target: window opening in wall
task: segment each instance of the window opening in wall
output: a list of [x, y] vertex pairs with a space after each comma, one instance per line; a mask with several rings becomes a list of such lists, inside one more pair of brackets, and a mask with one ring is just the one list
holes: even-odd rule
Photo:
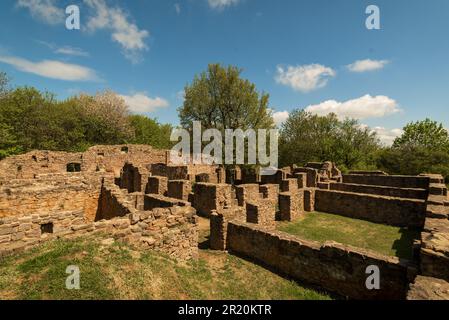
[[53, 232], [53, 223], [45, 223], [47, 224], [42, 224], [41, 227], [41, 234], [52, 234]]
[[71, 163], [67, 164], [67, 172], [81, 172], [81, 164], [77, 163]]

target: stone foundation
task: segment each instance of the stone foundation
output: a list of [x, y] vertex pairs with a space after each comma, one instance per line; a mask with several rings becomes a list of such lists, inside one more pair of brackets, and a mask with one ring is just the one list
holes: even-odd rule
[[[381, 255], [368, 251], [331, 242], [327, 242], [322, 245], [316, 242], [302, 240], [280, 232], [273, 232], [253, 224], [246, 224], [233, 221], [228, 224], [227, 240], [228, 250], [255, 260], [297, 280], [319, 286], [333, 292], [355, 299], [405, 299], [408, 285], [409, 263], [395, 258]], [[380, 281], [380, 290], [368, 290], [365, 285], [367, 277], [366, 268], [374, 264], [379, 267], [381, 276]]]
[[402, 227], [412, 227], [423, 228], [426, 209], [426, 204], [424, 200], [395, 198], [381, 196], [322, 190], [315, 190], [315, 210], [322, 212], [332, 213], [358, 219]]

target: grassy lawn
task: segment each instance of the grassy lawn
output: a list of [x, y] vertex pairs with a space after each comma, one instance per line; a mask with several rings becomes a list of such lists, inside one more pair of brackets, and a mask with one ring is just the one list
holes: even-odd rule
[[369, 249], [390, 256], [395, 256], [406, 259], [411, 259], [412, 255], [412, 246], [413, 240], [419, 237], [419, 232], [402, 228], [373, 223], [365, 221], [331, 214], [314, 212], [307, 214], [305, 218], [292, 223], [280, 223], [278, 227], [279, 230], [307, 239], [321, 242], [330, 241], [335, 241], [340, 243], [362, 248]]
[[[199, 261], [181, 264], [159, 253], [138, 251], [127, 245], [115, 242], [107, 244], [98, 239], [61, 240], [50, 242], [28, 252], [0, 260], [0, 300], [7, 299], [330, 299], [327, 295], [300, 286], [296, 283], [283, 278], [261, 267], [226, 253], [201, 250]], [[64, 287], [67, 275], [65, 271], [68, 265], [76, 265], [80, 267], [81, 283], [81, 290], [68, 290]]]

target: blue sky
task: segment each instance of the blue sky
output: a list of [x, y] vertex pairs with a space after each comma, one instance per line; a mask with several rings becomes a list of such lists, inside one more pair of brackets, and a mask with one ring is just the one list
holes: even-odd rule
[[[12, 76], [14, 85], [29, 85], [56, 93], [61, 99], [82, 91], [90, 93], [105, 89], [111, 89], [123, 96], [133, 110], [177, 125], [177, 109], [182, 103], [182, 88], [192, 80], [194, 75], [206, 69], [208, 63], [235, 64], [244, 70], [242, 75], [256, 84], [257, 88], [270, 94], [270, 105], [276, 113], [276, 121], [282, 121], [294, 108], [303, 108], [321, 115], [332, 111], [341, 116], [353, 116], [377, 131], [388, 144], [407, 122], [431, 117], [449, 127], [449, 0], [420, 1], [416, 0], [339, 0], [140, 0], [126, 1], [104, 0], [1, 0], [0, 5], [0, 69]], [[65, 8], [72, 4], [78, 5], [81, 13], [81, 30], [66, 30], [65, 25]], [[366, 7], [371, 4], [379, 6], [381, 30], [369, 30], [365, 27]]]

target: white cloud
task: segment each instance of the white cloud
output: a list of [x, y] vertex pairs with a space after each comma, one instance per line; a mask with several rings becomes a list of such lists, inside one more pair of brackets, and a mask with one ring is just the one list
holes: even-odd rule
[[85, 4], [95, 13], [87, 19], [87, 30], [92, 32], [103, 29], [109, 30], [112, 32], [111, 36], [112, 40], [118, 43], [122, 47], [124, 56], [134, 63], [139, 63], [142, 59], [142, 52], [148, 50], [148, 47], [144, 40], [149, 36], [148, 30], [140, 30], [137, 25], [129, 21], [128, 15], [119, 7], [111, 7], [106, 4], [104, 0], [84, 0]]
[[339, 102], [335, 100], [328, 100], [316, 105], [310, 105], [304, 110], [319, 115], [326, 115], [330, 113], [335, 113], [338, 117], [342, 119], [346, 117], [355, 119], [378, 118], [397, 113], [401, 111], [396, 101], [386, 96], [377, 96], [373, 97], [370, 95], [366, 95], [359, 98], [350, 100], [343, 102]]
[[295, 66], [288, 66], [286, 70], [283, 66], [278, 66], [277, 69], [276, 81], [281, 84], [292, 87], [295, 91], [308, 92], [326, 86], [329, 78], [333, 77], [337, 74], [333, 69], [319, 64], [309, 64], [311, 65]]
[[33, 18], [40, 20], [48, 24], [54, 25], [62, 23], [65, 21], [65, 14], [63, 9], [57, 6], [55, 0], [18, 0], [16, 5], [20, 8], [24, 8], [28, 9]]
[[288, 118], [289, 116], [289, 112], [287, 111], [282, 111], [280, 112], [274, 112], [273, 115], [273, 119], [276, 125], [279, 126], [285, 122]]
[[356, 72], [358, 73], [371, 71], [378, 70], [384, 68], [385, 65], [389, 63], [389, 61], [387, 60], [376, 60], [366, 59], [364, 60], [359, 60], [354, 62], [354, 63], [347, 65], [348, 70], [352, 72]]
[[68, 46], [65, 46], [55, 49], [55, 53], [66, 55], [78, 56], [87, 57], [89, 56], [89, 53], [79, 48]]
[[402, 135], [404, 130], [400, 129], [387, 129], [383, 127], [375, 127], [373, 128], [372, 128], [371, 132], [376, 132], [377, 136], [381, 142], [383, 144], [387, 146], [391, 146], [396, 138]]
[[174, 6], [175, 10], [178, 15], [180, 15], [181, 11], [181, 7], [179, 3], [175, 3]]
[[211, 8], [221, 10], [227, 7], [238, 4], [241, 1], [239, 0], [208, 0], [208, 3]]
[[80, 48], [69, 46], [63, 46], [61, 47], [56, 45], [56, 44], [43, 41], [36, 41], [39, 43], [46, 46], [51, 49], [54, 53], [59, 54], [75, 56], [87, 57], [90, 56], [89, 53]]
[[158, 97], [153, 98], [149, 97], [144, 93], [137, 93], [131, 96], [125, 95], [120, 95], [125, 101], [130, 110], [135, 113], [141, 113], [154, 112], [158, 108], [164, 108], [169, 106], [168, 101], [162, 98]]
[[98, 81], [99, 79], [95, 71], [89, 68], [75, 64], [71, 64], [53, 60], [45, 60], [38, 62], [34, 62], [17, 57], [9, 56], [0, 56], [0, 62], [2, 62], [13, 66], [17, 69], [21, 71], [38, 75], [43, 77], [68, 81]]

